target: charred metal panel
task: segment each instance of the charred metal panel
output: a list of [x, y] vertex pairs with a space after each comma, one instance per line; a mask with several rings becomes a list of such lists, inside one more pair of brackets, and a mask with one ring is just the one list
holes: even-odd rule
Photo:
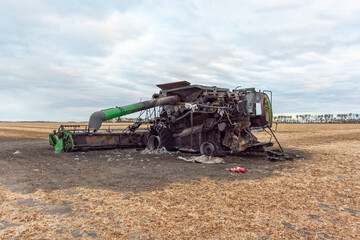
[[163, 84], [161, 84], [155, 85], [158, 87], [163, 90], [165, 90], [177, 88], [187, 86], [191, 85], [190, 84], [190, 83], [186, 81], [178, 81], [180, 82], [175, 82]]
[[74, 147], [75, 149], [80, 150], [104, 149], [109, 148], [133, 147], [145, 147], [144, 139], [143, 139], [147, 131], [137, 131], [133, 133], [97, 133], [93, 134], [87, 133], [79, 133], [73, 135]]

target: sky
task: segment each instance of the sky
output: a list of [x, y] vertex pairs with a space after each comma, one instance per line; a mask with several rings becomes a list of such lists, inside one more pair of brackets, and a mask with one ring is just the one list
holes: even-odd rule
[[223, 87], [233, 89], [238, 86], [273, 91], [273, 109], [276, 114], [291, 114], [312, 113], [316, 114], [360, 112], [360, 1], [348, 0], [301, 1], [281, 0], [264, 1], [252, 0], [245, 1], [239, 0], [203, 1], [173, 0], [169, 1], [75, 0], [60, 1], [44, 0], [0, 0], [0, 121], [38, 120], [49, 121], [87, 121], [91, 113], [101, 109], [125, 105], [151, 99], [152, 94], [159, 91], [155, 84], [186, 80], [194, 84]]

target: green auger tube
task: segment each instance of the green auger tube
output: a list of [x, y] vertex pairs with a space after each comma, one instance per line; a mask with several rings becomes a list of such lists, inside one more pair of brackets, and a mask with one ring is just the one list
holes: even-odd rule
[[100, 128], [103, 121], [111, 119], [136, 112], [154, 107], [156, 106], [169, 105], [177, 103], [179, 101], [179, 97], [177, 96], [169, 96], [167, 97], [159, 98], [147, 101], [141, 102], [120, 107], [110, 108], [95, 112], [92, 114], [89, 120], [89, 130], [93, 130], [95, 132]]

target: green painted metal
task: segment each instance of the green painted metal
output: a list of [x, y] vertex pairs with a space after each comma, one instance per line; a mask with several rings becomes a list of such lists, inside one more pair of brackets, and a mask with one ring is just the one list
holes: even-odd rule
[[54, 147], [55, 151], [55, 155], [56, 154], [63, 152], [64, 152], [64, 144], [63, 139], [59, 139]]
[[[72, 136], [72, 133], [69, 132], [65, 130], [63, 130], [61, 131], [55, 135], [56, 134], [49, 134], [49, 143], [54, 147], [55, 151], [55, 153], [68, 152], [73, 150], [74, 148], [74, 144]], [[58, 138], [55, 137], [57, 136]]]
[[53, 146], [56, 145], [57, 141], [58, 141], [56, 137], [52, 132], [50, 135], [49, 133], [49, 144]]
[[134, 103], [136, 104], [132, 104], [120, 107], [106, 109], [104, 110], [100, 110], [105, 113], [106, 120], [112, 119], [118, 117], [136, 112], [137, 112], [143, 109], [144, 105], [141, 103]]

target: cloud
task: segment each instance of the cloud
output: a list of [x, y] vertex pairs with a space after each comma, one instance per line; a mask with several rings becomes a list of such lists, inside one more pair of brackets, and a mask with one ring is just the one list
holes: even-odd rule
[[316, 112], [320, 113], [355, 112], [360, 108], [360, 100], [356, 97], [360, 87], [359, 75], [360, 49], [359, 13], [360, 5], [355, 1], [290, 1], [279, 0], [270, 2], [256, 1], [104, 1], [35, 1], [2, 1], [0, 11], [0, 94], [4, 103], [0, 108], [0, 120], [87, 120], [91, 113], [99, 109], [123, 105], [151, 98], [152, 93], [157, 92], [156, 84], [173, 81], [185, 80], [198, 84], [234, 88], [238, 86], [273, 90], [274, 112], [281, 114], [293, 112]]

